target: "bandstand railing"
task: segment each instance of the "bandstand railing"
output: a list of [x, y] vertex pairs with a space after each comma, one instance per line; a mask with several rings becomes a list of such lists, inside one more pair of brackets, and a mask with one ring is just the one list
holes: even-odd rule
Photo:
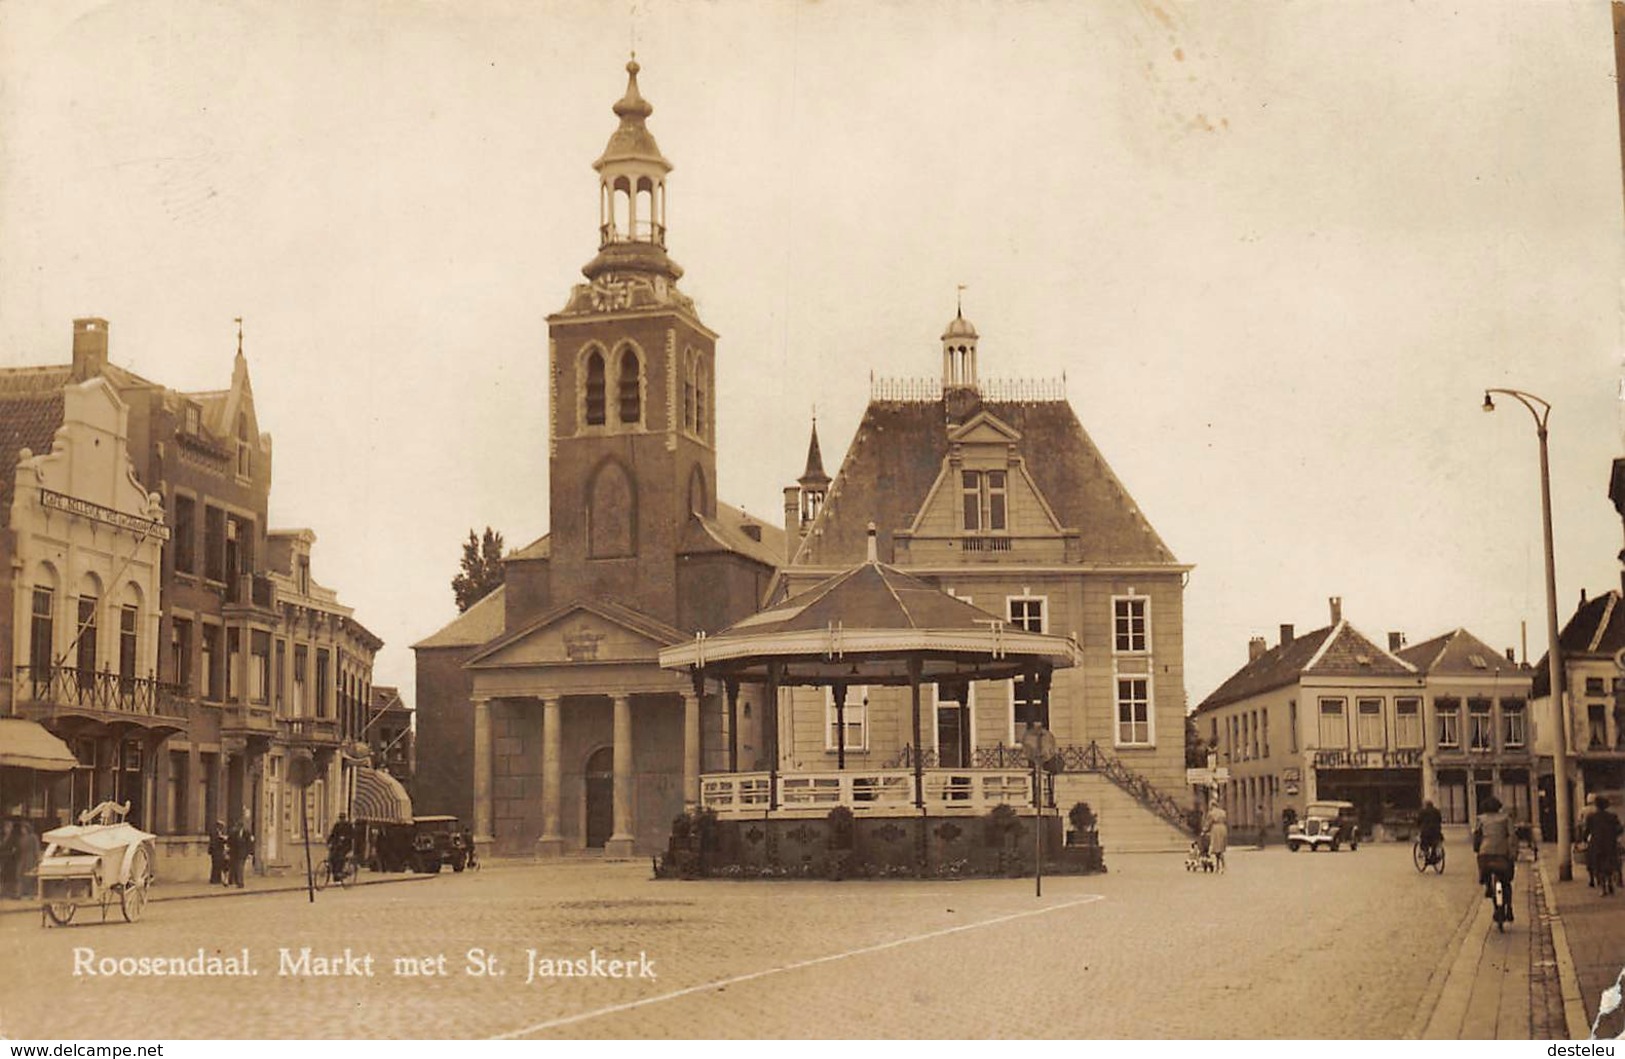
[[[779, 812], [821, 814], [837, 806], [846, 806], [858, 815], [893, 815], [917, 812], [913, 770], [903, 768], [785, 773], [777, 776], [777, 808]], [[929, 769], [922, 773], [922, 790], [927, 813], [959, 812], [981, 813], [1000, 803], [1019, 807], [1031, 804], [1030, 773], [1024, 769]], [[722, 818], [760, 816], [773, 804], [773, 775], [767, 772], [707, 774], [701, 777], [701, 803]]]

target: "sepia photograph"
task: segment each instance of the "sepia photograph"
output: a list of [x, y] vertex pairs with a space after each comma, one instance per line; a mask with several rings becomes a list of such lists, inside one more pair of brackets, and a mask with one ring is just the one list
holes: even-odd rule
[[409, 1041], [1100, 1040], [1123, 1055], [1134, 1041], [1526, 1041], [1554, 1056], [1625, 1037], [1625, 90], [1625, 0], [1287, 2], [1159, 0], [0, 0], [0, 1034], [15, 1055], [153, 1058], [273, 1039], [375, 1055]]

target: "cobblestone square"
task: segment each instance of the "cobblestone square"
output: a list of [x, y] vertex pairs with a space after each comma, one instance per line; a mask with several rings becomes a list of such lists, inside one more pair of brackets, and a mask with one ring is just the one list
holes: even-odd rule
[[[297, 893], [153, 903], [142, 922], [78, 925], [46, 930], [33, 915], [0, 916], [0, 961], [35, 971], [0, 1001], [0, 1034], [24, 1038], [57, 1035], [65, 1024], [103, 1025], [110, 1009], [136, 1014], [136, 1033], [162, 1038], [627, 1037], [1396, 1037], [1410, 1029], [1477, 891], [1465, 870], [1418, 876], [1401, 844], [1333, 854], [1233, 851], [1227, 874], [1188, 874], [1177, 855], [1118, 856], [1105, 875], [1045, 879], [1043, 898], [1034, 898], [1032, 880], [847, 882], [654, 882], [644, 863], [524, 865], [318, 894], [314, 905]], [[200, 951], [229, 958], [247, 948], [254, 977], [128, 977], [115, 972], [141, 957], [193, 957]], [[526, 981], [532, 959], [555, 976]], [[74, 973], [106, 966], [114, 975]], [[369, 954], [371, 974], [355, 973]]]

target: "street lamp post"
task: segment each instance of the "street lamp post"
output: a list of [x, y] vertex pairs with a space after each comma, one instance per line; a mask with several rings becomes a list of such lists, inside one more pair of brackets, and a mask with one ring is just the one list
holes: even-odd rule
[[1519, 390], [1492, 388], [1485, 391], [1483, 408], [1487, 413], [1496, 410], [1491, 394], [1500, 394], [1514, 398], [1528, 409], [1535, 420], [1539, 445], [1548, 631], [1548, 671], [1552, 708], [1554, 739], [1554, 785], [1560, 882], [1572, 880], [1571, 811], [1568, 783], [1568, 742], [1567, 713], [1564, 709], [1560, 657], [1548, 448], [1548, 421], [1552, 405], [1539, 397]]

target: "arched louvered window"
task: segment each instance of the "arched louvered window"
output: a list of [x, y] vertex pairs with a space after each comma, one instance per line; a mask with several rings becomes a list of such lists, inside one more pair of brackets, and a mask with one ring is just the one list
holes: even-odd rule
[[618, 387], [619, 421], [623, 424], [638, 424], [642, 419], [641, 396], [642, 392], [641, 359], [632, 348], [624, 348], [621, 354], [619, 366]]
[[587, 356], [585, 364], [585, 423], [590, 426], [602, 426], [606, 421], [605, 363], [602, 355], [595, 351]]

